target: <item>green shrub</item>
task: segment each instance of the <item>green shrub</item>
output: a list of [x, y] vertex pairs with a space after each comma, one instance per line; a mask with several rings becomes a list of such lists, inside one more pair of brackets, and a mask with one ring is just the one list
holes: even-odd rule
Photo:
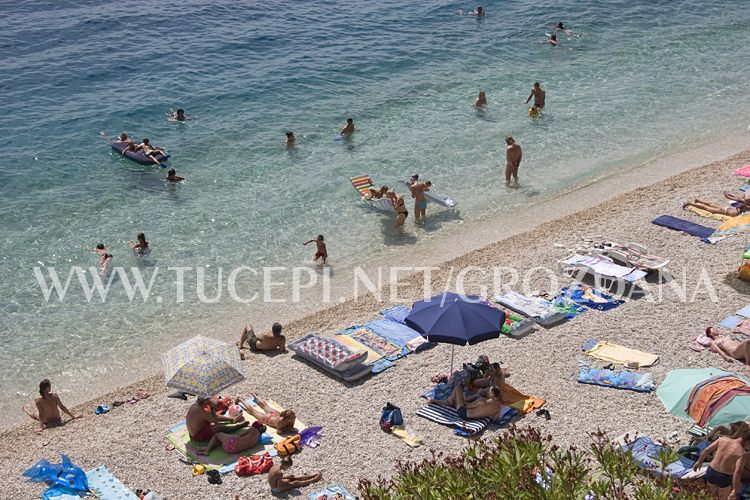
[[[620, 453], [602, 432], [592, 433], [589, 450], [579, 450], [574, 445], [564, 449], [552, 444], [551, 435], [542, 436], [535, 428], [518, 429], [514, 427], [497, 437], [486, 440], [474, 440], [459, 456], [447, 456], [433, 451], [431, 458], [418, 463], [399, 462], [396, 467], [396, 475], [390, 479], [380, 478], [374, 482], [362, 478], [359, 483], [359, 491], [365, 500], [415, 499], [426, 500], [464, 500], [519, 499], [560, 500], [583, 499], [590, 495], [598, 499], [635, 500], [682, 499], [705, 499], [710, 497], [699, 482], [677, 482], [668, 477], [654, 477], [643, 472], [629, 454]], [[674, 451], [659, 456], [659, 462], [665, 466], [676, 459]]]

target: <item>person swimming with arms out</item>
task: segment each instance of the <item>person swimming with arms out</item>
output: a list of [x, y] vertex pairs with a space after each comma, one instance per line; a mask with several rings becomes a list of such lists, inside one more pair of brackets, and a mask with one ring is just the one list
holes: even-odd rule
[[175, 113], [169, 115], [168, 120], [174, 122], [184, 122], [192, 119], [192, 118], [186, 115], [184, 109], [179, 108]]
[[562, 21], [561, 21], [556, 24], [555, 29], [557, 31], [559, 31], [564, 33], [569, 36], [574, 36], [577, 34], [571, 30], [567, 29], [564, 25]]
[[328, 257], [327, 250], [323, 235], [318, 235], [317, 239], [313, 239], [306, 241], [303, 245], [315, 242], [317, 249], [316, 253], [314, 257], [314, 262], [317, 262], [319, 258], [322, 258], [322, 264], [325, 265]]
[[167, 182], [177, 183], [185, 180], [185, 178], [180, 176], [177, 176], [176, 173], [175, 169], [169, 169], [167, 176], [163, 179]]
[[[486, 13], [485, 9], [481, 6], [477, 6], [474, 11], [468, 11], [465, 13], [466, 15], [470, 15], [478, 17], [483, 17]], [[459, 13], [463, 15], [464, 13], [464, 12], [460, 10]]]

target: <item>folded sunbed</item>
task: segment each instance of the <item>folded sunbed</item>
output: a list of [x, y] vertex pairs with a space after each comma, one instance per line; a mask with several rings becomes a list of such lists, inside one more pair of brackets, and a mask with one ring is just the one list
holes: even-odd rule
[[356, 352], [340, 342], [332, 338], [325, 338], [313, 333], [311, 333], [287, 345], [289, 349], [302, 358], [325, 370], [333, 375], [346, 381], [351, 381], [359, 379], [371, 372], [371, 366], [363, 364], [369, 354], [365, 351]]
[[631, 267], [622, 266], [617, 264], [609, 257], [601, 255], [595, 255], [591, 256], [585, 255], [573, 254], [557, 262], [558, 266], [561, 271], [568, 274], [574, 274], [581, 272], [587, 274], [591, 274], [598, 278], [603, 280], [603, 286], [609, 288], [613, 285], [614, 281], [621, 280], [632, 283], [648, 275], [645, 271]]
[[689, 221], [668, 215], [662, 215], [653, 220], [651, 223], [674, 230], [684, 232], [690, 235], [695, 236], [707, 243], [712, 243], [707, 239], [714, 233], [714, 229], [708, 227], [693, 223]]
[[529, 297], [514, 291], [509, 291], [494, 297], [495, 302], [500, 304], [534, 320], [537, 323], [546, 327], [565, 321], [567, 314], [552, 308], [541, 299]]
[[361, 175], [359, 176], [351, 177], [350, 181], [362, 198], [363, 202], [372, 208], [381, 211], [396, 214], [391, 200], [389, 198], [371, 199], [367, 199], [366, 197], [369, 193], [369, 188], [373, 186], [372, 180], [369, 175]]

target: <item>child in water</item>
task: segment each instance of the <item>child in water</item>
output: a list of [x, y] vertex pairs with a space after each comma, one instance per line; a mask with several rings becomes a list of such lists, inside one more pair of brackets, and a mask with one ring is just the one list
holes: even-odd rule
[[319, 258], [322, 258], [322, 264], [326, 264], [327, 256], [327, 250], [323, 235], [318, 235], [317, 239], [312, 239], [302, 244], [305, 245], [315, 242], [317, 247], [317, 251], [314, 257], [314, 261], [317, 262]]

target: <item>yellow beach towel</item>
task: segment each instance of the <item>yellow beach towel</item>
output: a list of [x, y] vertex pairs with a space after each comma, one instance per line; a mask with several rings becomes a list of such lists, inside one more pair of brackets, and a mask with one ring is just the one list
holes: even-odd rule
[[732, 217], [725, 215], [712, 213], [702, 209], [692, 206], [687, 206], [686, 209], [702, 217], [709, 218], [721, 221], [725, 221], [730, 219]]
[[354, 339], [349, 335], [335, 335], [334, 338], [339, 342], [345, 345], [355, 352], [367, 351], [367, 358], [364, 363], [365, 365], [369, 365], [377, 361], [383, 357], [380, 354]]
[[658, 361], [659, 357], [655, 355], [616, 344], [613, 344], [606, 341], [599, 341], [594, 347], [586, 351], [587, 354], [595, 358], [620, 364], [624, 364], [627, 362], [637, 362], [640, 367], [645, 367], [653, 365]]
[[423, 439], [415, 434], [409, 429], [402, 425], [398, 426], [393, 426], [391, 430], [393, 434], [399, 438], [410, 447], [414, 448], [419, 446], [424, 443]]

